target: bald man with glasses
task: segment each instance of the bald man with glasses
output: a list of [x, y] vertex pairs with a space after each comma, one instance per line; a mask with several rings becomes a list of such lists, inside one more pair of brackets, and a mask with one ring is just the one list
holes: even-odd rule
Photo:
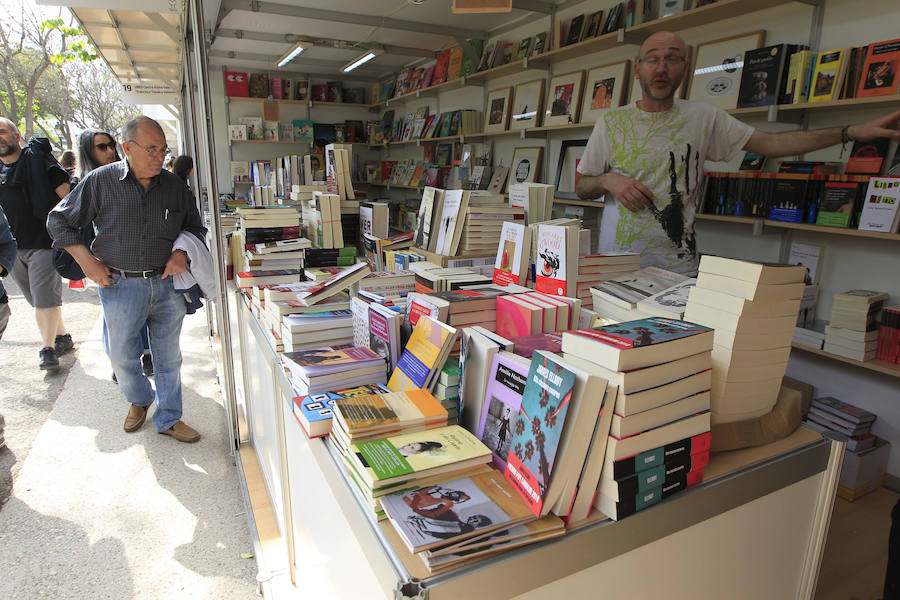
[[655, 266], [688, 275], [697, 275], [698, 261], [693, 226], [699, 200], [699, 183], [706, 160], [729, 161], [741, 151], [753, 151], [768, 157], [796, 155], [837, 144], [886, 137], [900, 141], [900, 111], [863, 124], [817, 130], [794, 131], [775, 134], [759, 131], [711, 105], [677, 99], [675, 95], [689, 68], [684, 40], [672, 32], [656, 32], [644, 40], [634, 64], [635, 85], [641, 85], [642, 99], [633, 104], [603, 111], [599, 116], [578, 166], [580, 175], [575, 190], [580, 198], [590, 200], [603, 198], [605, 202], [599, 236], [599, 249], [640, 252], [642, 266]]
[[[182, 421], [182, 407], [180, 333], [187, 306], [184, 297], [173, 290], [173, 276], [187, 269], [187, 255], [171, 248], [183, 230], [205, 235], [205, 229], [191, 193], [179, 177], [161, 168], [168, 150], [163, 130], [155, 120], [139, 117], [127, 123], [123, 129], [125, 159], [92, 170], [49, 215], [47, 225], [56, 247], [67, 250], [82, 268], [86, 276], [100, 286], [100, 297], [109, 334], [108, 353], [120, 387], [130, 405], [124, 424], [125, 432], [135, 432], [143, 425], [151, 404], [156, 403], [153, 420], [158, 432], [184, 442], [196, 442], [201, 435]], [[141, 330], [146, 322], [149, 327], [149, 335], [154, 364], [155, 392], [141, 366]], [[90, 250], [82, 244], [79, 231], [90, 222], [94, 224], [96, 235]]]

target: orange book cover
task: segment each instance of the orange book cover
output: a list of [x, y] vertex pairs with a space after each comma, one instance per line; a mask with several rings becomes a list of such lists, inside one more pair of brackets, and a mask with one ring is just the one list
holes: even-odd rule
[[875, 96], [897, 94], [900, 83], [900, 75], [897, 70], [900, 66], [900, 38], [871, 45], [860, 78], [857, 97], [870, 97]]

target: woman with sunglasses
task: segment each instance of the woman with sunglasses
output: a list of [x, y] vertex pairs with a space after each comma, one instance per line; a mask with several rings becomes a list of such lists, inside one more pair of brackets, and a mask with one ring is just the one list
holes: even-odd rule
[[[79, 136], [79, 151], [80, 179], [84, 179], [87, 174], [96, 168], [119, 161], [120, 157], [117, 151], [116, 143], [110, 134], [96, 129], [87, 129]], [[145, 325], [141, 335], [144, 351], [142, 359], [142, 365], [145, 373], [149, 376], [153, 374], [153, 365], [149, 347], [149, 328]], [[106, 347], [108, 337], [104, 321], [103, 338]], [[116, 381], [115, 372], [111, 377]]]

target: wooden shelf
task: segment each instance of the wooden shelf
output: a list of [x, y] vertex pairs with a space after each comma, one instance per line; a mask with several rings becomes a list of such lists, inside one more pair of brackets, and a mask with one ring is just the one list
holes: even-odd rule
[[595, 208], [603, 208], [604, 204], [603, 202], [593, 201], [578, 200], [572, 199], [554, 198], [554, 205], [558, 204], [561, 205], [577, 206]]
[[569, 130], [588, 129], [592, 129], [596, 123], [590, 122], [592, 123], [577, 123], [549, 126], [545, 126], [534, 128], [525, 129], [526, 133], [548, 132]]
[[466, 79], [473, 81], [488, 81], [515, 74], [528, 68], [524, 59], [518, 59], [494, 68], [478, 72], [468, 75]]
[[610, 33], [599, 36], [570, 45], [548, 51], [538, 55], [529, 58], [529, 65], [536, 65], [545, 66], [571, 59], [580, 57], [610, 49], [620, 44], [619, 37], [619, 31], [615, 31]]
[[865, 362], [852, 359], [826, 352], [822, 350], [795, 343], [792, 343], [792, 348], [805, 352], [834, 360], [862, 368], [898, 378], [900, 378], [900, 364], [893, 363], [877, 359]]
[[295, 100], [279, 99], [281, 100], [253, 97], [242, 97], [226, 96], [229, 101], [265, 102], [274, 102], [280, 104], [296, 105], [319, 106], [352, 107], [366, 109], [370, 109], [373, 105], [369, 104], [337, 102], [329, 102], [305, 100]]
[[[783, 104], [775, 106], [776, 111], [792, 113], [809, 110], [816, 111], [845, 110], [849, 108], [857, 109], [864, 108], [876, 108], [884, 106], [896, 106], [900, 101], [900, 95], [888, 95], [866, 98], [853, 98], [809, 103]], [[741, 117], [767, 114], [771, 106], [731, 109], [726, 111], [733, 116]]]
[[230, 144], [235, 144], [239, 143], [242, 144], [246, 143], [267, 144], [310, 144], [310, 142], [305, 142], [289, 140], [230, 140]]
[[483, 137], [493, 137], [508, 136], [513, 135], [522, 136], [525, 130], [506, 130], [502, 131], [492, 132], [487, 132], [480, 134]]
[[[821, 226], [812, 224], [775, 221], [764, 218], [763, 222], [764, 226], [786, 229], [790, 229], [837, 235], [894, 241], [900, 241], [900, 234], [869, 231], [854, 229]], [[752, 224], [759, 219], [752, 217], [744, 217], [701, 214], [696, 214], [696, 220], [724, 222], [743, 224]]]
[[625, 33], [645, 38], [654, 33], [661, 31], [678, 31], [718, 22], [727, 19], [748, 14], [786, 4], [791, 3], [795, 0], [719, 0], [712, 4], [692, 9], [667, 17], [640, 24], [627, 29]]

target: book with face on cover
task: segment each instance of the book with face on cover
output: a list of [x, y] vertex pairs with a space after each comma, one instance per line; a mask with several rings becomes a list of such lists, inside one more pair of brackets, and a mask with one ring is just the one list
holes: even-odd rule
[[478, 438], [490, 448], [493, 454], [493, 465], [501, 472], [505, 471], [506, 461], [511, 444], [513, 427], [520, 408], [530, 366], [530, 360], [509, 352], [501, 351], [493, 356], [488, 374], [480, 420], [477, 432]]

